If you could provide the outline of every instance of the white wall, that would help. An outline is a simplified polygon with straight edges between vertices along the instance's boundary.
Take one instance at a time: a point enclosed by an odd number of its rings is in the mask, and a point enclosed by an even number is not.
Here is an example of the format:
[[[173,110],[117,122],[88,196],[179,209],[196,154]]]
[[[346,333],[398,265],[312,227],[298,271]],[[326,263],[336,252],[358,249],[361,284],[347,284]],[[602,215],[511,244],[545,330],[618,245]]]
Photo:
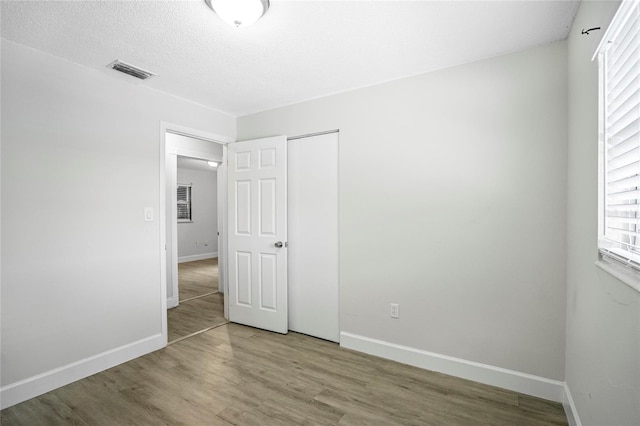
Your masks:
[[[110,362],[118,362],[117,352],[125,346],[152,339],[154,343],[146,351],[157,347],[161,330],[162,306],[160,259],[161,251],[159,222],[160,200],[160,122],[165,121],[231,137],[235,137],[235,118],[177,98],[111,77],[100,71],[88,68],[3,40],[2,45],[2,271],[1,306],[3,406],[8,404],[7,395],[23,392],[45,392],[46,388],[102,368]],[[39,374],[53,374],[60,379],[38,387]],[[144,206],[154,207],[155,221],[143,222]],[[131,350],[127,356],[139,355],[140,350]],[[65,376],[66,367],[77,372]]]
[[[343,332],[561,381],[564,377],[565,329],[565,226],[567,117],[566,44],[561,42],[543,47],[238,118],[238,137],[244,139],[280,134],[295,135],[340,128],[340,325]],[[390,302],[400,304],[400,320],[390,319]]]
[[[200,258],[217,256],[218,250],[217,234],[218,230],[217,215],[217,176],[214,168],[210,172],[177,167],[177,180],[179,184],[192,184],[192,222],[178,222],[178,255],[179,261]]]
[[[567,276],[568,280],[566,380],[583,425],[639,425],[640,420],[640,294],[595,266],[597,259],[597,160],[598,138],[598,66],[591,59],[599,42],[617,9],[618,1],[582,1],[568,40],[569,112],[568,222],[568,257]],[[603,30],[593,32],[588,36],[581,35],[581,29],[601,26]]]

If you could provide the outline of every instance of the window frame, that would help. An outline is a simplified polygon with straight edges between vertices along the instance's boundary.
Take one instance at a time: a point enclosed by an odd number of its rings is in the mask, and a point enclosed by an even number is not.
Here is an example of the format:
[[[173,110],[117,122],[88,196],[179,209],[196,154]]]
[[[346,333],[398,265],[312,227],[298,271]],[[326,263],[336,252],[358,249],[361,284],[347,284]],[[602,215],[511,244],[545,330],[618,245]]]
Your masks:
[[[192,184],[182,184],[178,183],[176,191],[176,207],[177,211],[176,216],[178,223],[193,223],[192,194]],[[180,205],[187,205],[188,218],[180,218]],[[182,187],[186,188],[186,196],[187,200],[180,200],[179,196],[180,188]]]
[[[609,115],[608,107],[610,103],[608,97],[607,77],[610,73],[607,54],[614,41],[624,39],[624,35],[631,34],[625,26],[632,17],[640,22],[640,1],[624,0],[613,18],[596,51],[593,58],[598,60],[599,74],[598,109],[598,259],[597,266],[613,275],[633,288],[640,292],[640,243],[640,195],[635,195],[627,205],[637,206],[636,217],[628,219],[635,219],[635,223],[629,222],[634,229],[621,228],[621,230],[638,234],[635,241],[624,242],[620,237],[618,242],[608,236],[607,229],[608,207],[607,200],[616,193],[607,187],[612,181],[607,180],[607,159],[609,151],[616,148],[608,149],[609,136],[607,132]],[[623,102],[630,101],[631,124],[634,124],[633,112],[637,107],[640,112],[640,102],[635,107],[635,96],[631,87],[632,95]],[[631,151],[637,147],[640,154],[640,132],[634,137],[632,132],[632,137],[623,142],[631,141]],[[640,79],[640,61],[636,67],[631,68],[632,76],[637,74]],[[633,188],[625,186],[624,190],[628,192],[640,190],[640,184]],[[634,49],[632,48],[628,58],[633,58]],[[638,169],[638,180],[640,180],[640,163]],[[621,67],[610,72],[614,73],[625,67]],[[626,216],[614,216],[626,220]],[[621,170],[620,166],[613,170]]]

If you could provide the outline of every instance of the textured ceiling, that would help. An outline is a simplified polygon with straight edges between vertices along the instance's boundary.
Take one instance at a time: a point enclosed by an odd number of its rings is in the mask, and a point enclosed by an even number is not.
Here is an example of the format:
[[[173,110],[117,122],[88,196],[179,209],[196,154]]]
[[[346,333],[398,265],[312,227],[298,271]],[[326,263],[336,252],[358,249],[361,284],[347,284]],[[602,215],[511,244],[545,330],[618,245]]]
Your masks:
[[[131,81],[162,91],[238,116],[374,84],[520,50],[566,38],[578,5],[577,0],[543,1],[271,1],[271,8],[263,18],[251,27],[237,29],[224,23],[206,6],[204,1],[4,1],[1,5],[1,33],[3,38],[109,73],[105,66],[117,58],[159,74],[146,82]]]

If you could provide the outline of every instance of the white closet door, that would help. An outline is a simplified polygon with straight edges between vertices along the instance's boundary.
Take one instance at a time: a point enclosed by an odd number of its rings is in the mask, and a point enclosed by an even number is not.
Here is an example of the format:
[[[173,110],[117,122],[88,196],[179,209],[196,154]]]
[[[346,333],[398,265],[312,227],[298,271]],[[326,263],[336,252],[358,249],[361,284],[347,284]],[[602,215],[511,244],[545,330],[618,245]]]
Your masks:
[[[339,310],[338,227],[338,133],[294,139],[288,142],[288,221],[289,243],[288,263],[289,313],[289,329],[295,331],[335,342],[339,342]]]

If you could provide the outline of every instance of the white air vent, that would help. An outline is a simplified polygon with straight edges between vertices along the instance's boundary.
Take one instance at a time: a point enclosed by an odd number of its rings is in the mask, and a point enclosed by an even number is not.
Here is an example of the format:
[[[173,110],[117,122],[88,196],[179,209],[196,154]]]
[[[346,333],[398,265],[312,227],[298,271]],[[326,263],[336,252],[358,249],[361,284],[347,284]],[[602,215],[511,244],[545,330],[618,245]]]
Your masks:
[[[144,80],[156,75],[156,74],[142,69],[133,65],[117,60],[108,65],[108,67],[114,70],[127,74],[131,76],[139,79]]]

